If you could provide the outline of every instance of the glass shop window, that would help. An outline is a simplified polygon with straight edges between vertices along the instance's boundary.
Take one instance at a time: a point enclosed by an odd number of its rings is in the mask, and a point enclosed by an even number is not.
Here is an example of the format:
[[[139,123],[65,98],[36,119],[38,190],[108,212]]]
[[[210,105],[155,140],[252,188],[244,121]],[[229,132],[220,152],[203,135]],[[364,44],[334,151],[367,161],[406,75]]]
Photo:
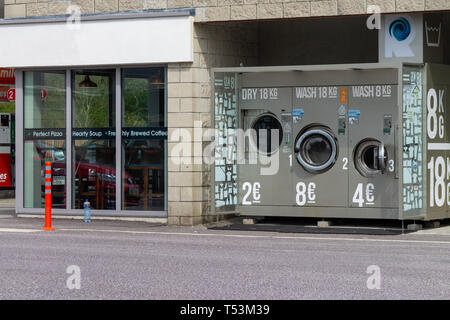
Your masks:
[[[127,210],[154,211],[161,211],[165,209],[165,192],[166,188],[165,181],[165,155],[166,141],[165,114],[165,69],[161,67],[135,68],[122,70],[122,192],[123,197],[122,204],[122,209]]]
[[[52,208],[66,208],[66,146],[65,141],[66,115],[66,90],[65,71],[24,72],[24,191],[24,208],[45,208],[45,202],[44,186],[45,182],[45,161],[52,161]]]
[[[116,209],[116,193],[115,132],[115,70],[74,70],[72,74],[72,182],[72,209],[82,209],[85,199],[89,200],[92,209],[111,210]]]

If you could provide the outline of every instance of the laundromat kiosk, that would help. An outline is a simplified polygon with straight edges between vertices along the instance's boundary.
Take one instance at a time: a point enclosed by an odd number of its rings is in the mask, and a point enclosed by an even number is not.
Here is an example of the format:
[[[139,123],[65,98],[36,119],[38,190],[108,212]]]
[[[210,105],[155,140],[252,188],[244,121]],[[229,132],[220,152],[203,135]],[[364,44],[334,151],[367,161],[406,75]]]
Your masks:
[[[215,155],[212,173],[214,201],[213,209],[215,213],[233,212],[245,216],[265,216],[423,220],[436,220],[450,217],[450,120],[447,114],[450,109],[450,66],[431,64],[361,64],[355,65],[302,66],[290,67],[254,67],[213,70],[214,101]]]

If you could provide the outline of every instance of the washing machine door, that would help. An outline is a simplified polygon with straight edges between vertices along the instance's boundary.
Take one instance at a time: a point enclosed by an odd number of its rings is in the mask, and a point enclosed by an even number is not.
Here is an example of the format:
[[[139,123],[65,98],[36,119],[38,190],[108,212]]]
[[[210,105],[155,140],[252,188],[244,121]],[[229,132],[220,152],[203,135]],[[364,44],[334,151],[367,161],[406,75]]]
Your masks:
[[[354,163],[357,170],[362,176],[367,177],[373,177],[373,176],[385,173],[385,169],[387,164],[388,158],[387,152],[384,143],[378,140],[374,139],[365,139],[358,144],[355,149],[354,154]]]
[[[338,154],[338,149],[337,140],[331,131],[331,130],[326,127],[318,126],[313,126],[301,132],[297,138],[295,145],[296,158],[299,164],[307,171],[311,173],[321,173],[327,171],[335,164]]]
[[[251,126],[253,130],[251,135],[253,144],[260,153],[270,155],[277,151],[282,141],[283,137],[283,129],[281,124],[277,117],[273,114],[268,112],[260,115],[254,120]],[[272,141],[272,135],[275,130],[276,132],[275,138],[278,135],[278,141]]]

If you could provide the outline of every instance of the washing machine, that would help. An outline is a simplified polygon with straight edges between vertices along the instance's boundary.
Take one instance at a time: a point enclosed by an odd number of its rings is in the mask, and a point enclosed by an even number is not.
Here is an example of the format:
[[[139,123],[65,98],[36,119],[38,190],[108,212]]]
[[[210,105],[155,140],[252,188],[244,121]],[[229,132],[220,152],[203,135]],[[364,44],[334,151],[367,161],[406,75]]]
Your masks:
[[[352,155],[349,159],[349,208],[354,209],[364,209],[371,208],[375,210],[364,210],[359,212],[365,212],[364,217],[377,218],[398,218],[399,196],[399,175],[397,167],[399,157],[397,143],[399,133],[398,104],[398,85],[386,81],[362,86],[352,86],[350,91],[348,117],[349,151]],[[362,215],[354,213],[356,217]],[[358,212],[354,210],[348,212]]]
[[[293,151],[294,159],[292,166],[292,183],[294,195],[290,201],[297,209],[297,214],[303,216],[314,216],[327,215],[327,211],[333,208],[346,208],[348,204],[348,156],[349,158],[347,123],[346,117],[347,107],[347,87],[341,86],[303,86],[293,88],[293,125],[294,147]]]
[[[295,205],[301,208],[300,216],[364,218],[398,218],[399,191],[397,163],[398,151],[396,144],[398,132],[398,98],[395,71],[367,71],[335,71],[330,73],[336,75],[336,86],[315,86],[294,88],[293,105],[293,118],[294,150],[296,162],[292,175],[295,195]]]

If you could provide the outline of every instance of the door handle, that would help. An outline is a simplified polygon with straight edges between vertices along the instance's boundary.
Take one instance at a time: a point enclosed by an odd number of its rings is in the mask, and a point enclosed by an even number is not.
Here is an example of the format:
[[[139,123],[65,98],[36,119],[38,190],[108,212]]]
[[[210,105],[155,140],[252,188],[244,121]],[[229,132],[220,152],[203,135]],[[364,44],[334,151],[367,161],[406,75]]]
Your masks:
[[[400,144],[399,143],[398,139],[400,139],[401,138],[399,134],[399,125],[397,124],[395,125],[394,136],[394,163],[395,179],[399,179],[399,174],[398,170],[399,166],[398,167],[399,155],[399,151],[398,149]]]
[[[380,142],[380,145],[378,149],[378,155],[377,159],[378,163],[378,167],[381,171],[381,172],[383,175],[386,168],[386,159],[384,142]]]
[[[378,170],[383,174],[384,174],[386,167],[386,160],[385,147],[384,142],[380,141],[377,148],[373,148],[373,162],[377,170]]]

